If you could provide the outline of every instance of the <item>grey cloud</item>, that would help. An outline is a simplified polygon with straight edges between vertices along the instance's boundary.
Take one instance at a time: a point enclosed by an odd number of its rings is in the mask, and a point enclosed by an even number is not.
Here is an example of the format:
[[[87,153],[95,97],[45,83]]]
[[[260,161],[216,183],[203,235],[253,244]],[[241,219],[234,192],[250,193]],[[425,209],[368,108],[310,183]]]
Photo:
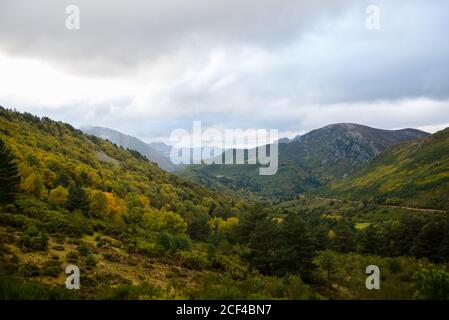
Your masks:
[[[174,51],[186,48],[193,50],[203,50],[212,45],[219,46],[228,45],[233,42],[258,45],[269,47],[284,44],[296,38],[310,23],[315,23],[321,18],[344,10],[346,6],[355,0],[312,1],[296,0],[251,0],[239,1],[217,0],[169,0],[135,1],[123,0],[112,1],[102,0],[64,0],[60,1],[42,0],[38,2],[29,0],[18,0],[12,1],[0,0],[0,48],[15,54],[36,56],[62,63],[72,71],[110,74],[115,72],[119,74],[130,68],[139,67],[141,63],[155,60]],[[77,31],[68,31],[65,27],[65,7],[70,4],[78,5],[81,12],[81,29]]]
[[[423,1],[415,0],[377,0],[381,10],[381,28],[378,32],[365,29],[366,6],[374,2],[366,0],[326,0],[314,1],[292,0],[254,0],[236,1],[224,0],[118,1],[92,0],[50,1],[0,0],[0,52],[19,57],[30,57],[46,61],[68,73],[87,77],[113,78],[125,81],[137,77],[149,87],[156,85],[163,87],[150,94],[140,91],[134,96],[117,92],[117,97],[93,104],[91,99],[69,102],[57,109],[47,109],[43,106],[30,106],[36,112],[81,125],[87,124],[108,126],[150,140],[151,136],[162,136],[179,127],[190,128],[192,120],[201,120],[207,125],[248,128],[254,127],[277,128],[283,131],[303,131],[334,122],[357,122],[385,128],[434,125],[449,122],[449,43],[446,39],[449,28],[449,2],[442,0]],[[79,5],[81,12],[81,30],[75,32],[66,30],[64,8],[69,4]]]

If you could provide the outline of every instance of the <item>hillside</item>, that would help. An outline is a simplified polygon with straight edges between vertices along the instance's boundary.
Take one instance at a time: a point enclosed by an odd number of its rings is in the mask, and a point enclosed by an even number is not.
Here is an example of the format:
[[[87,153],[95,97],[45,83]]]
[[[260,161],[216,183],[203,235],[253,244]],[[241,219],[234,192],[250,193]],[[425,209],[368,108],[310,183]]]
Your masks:
[[[178,174],[197,182],[202,183],[211,188],[217,189],[217,183],[247,195],[255,195],[261,199],[280,198],[288,198],[342,178],[354,172],[359,168],[373,159],[390,146],[427,136],[427,133],[415,129],[393,130],[382,130],[355,124],[336,124],[319,129],[298,137],[287,143],[279,143],[279,168],[277,174],[273,176],[259,176],[257,165],[221,165],[191,166]]]
[[[60,288],[64,286],[65,276],[63,271],[68,263],[79,265],[83,273],[85,290],[82,297],[113,294],[112,287],[119,285],[125,286],[134,285],[139,290],[168,298],[174,298],[164,291],[169,287],[170,277],[180,278],[185,291],[198,281],[199,268],[195,264],[206,256],[207,246],[204,242],[209,236],[209,217],[226,224],[226,218],[236,214],[239,210],[233,201],[166,172],[144,158],[138,153],[120,148],[105,140],[86,135],[67,124],[12,111],[0,107],[0,138],[15,156],[20,177],[19,189],[15,200],[5,204],[0,203],[0,297],[10,293],[15,284],[25,280],[24,288],[47,295],[46,286]],[[224,257],[217,249],[213,257],[227,259],[215,264],[214,271],[223,268],[244,269],[246,264],[231,252]]]
[[[449,128],[428,137],[390,148],[384,153],[355,174],[344,180],[335,183],[319,192],[324,195],[331,195],[357,199],[373,200],[380,203],[427,208],[443,209],[448,210],[449,206],[447,199],[449,198]]]
[[[444,215],[428,215],[397,208],[386,209],[380,206],[301,199],[276,206],[246,204],[240,200],[216,193],[164,171],[137,152],[123,149],[105,140],[86,135],[67,124],[0,108],[0,299],[284,299],[408,299],[416,297],[413,274],[427,277],[428,268],[445,273],[437,264],[449,261],[449,226]],[[375,263],[384,271],[383,290],[367,291],[364,286],[365,274],[353,270],[361,270],[369,263]],[[79,266],[81,274],[81,289],[73,291],[65,288],[65,268],[69,265]],[[377,247],[371,243],[380,236],[386,240]]]
[[[112,129],[103,127],[82,127],[81,129],[84,133],[108,140],[115,144],[124,148],[137,151],[146,157],[151,161],[158,164],[160,168],[170,172],[176,171],[176,167],[171,162],[169,158],[169,149],[167,152],[167,146],[161,143],[152,145],[153,144],[148,144],[138,138],[128,135],[122,133]]]

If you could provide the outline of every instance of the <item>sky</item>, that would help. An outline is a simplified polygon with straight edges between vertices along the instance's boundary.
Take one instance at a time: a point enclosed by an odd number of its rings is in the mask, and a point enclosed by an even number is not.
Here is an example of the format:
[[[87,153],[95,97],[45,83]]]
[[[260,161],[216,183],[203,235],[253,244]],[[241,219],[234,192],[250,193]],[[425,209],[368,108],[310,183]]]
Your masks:
[[[166,141],[174,129],[192,130],[192,121],[202,121],[202,126],[223,129],[277,129],[280,136],[292,137],[332,123],[351,122],[387,129],[416,127],[433,133],[449,126],[449,2],[445,0],[310,0],[151,0],[147,1],[65,0],[0,0],[0,105],[67,122],[75,126],[106,126],[148,141]],[[73,18],[72,11],[66,12],[67,5],[76,5],[79,10],[79,29],[66,28],[66,20]],[[373,15],[372,5],[379,14]]]

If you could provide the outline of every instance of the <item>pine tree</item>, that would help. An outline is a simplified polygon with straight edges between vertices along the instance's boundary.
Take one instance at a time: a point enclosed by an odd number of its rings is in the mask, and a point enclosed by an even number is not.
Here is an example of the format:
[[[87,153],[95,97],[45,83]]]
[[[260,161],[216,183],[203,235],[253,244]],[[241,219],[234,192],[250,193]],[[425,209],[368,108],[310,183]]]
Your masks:
[[[352,225],[348,222],[343,221],[338,223],[335,229],[334,248],[336,251],[344,253],[354,252],[356,248],[356,233]]]
[[[74,210],[78,209],[84,213],[88,213],[89,209],[89,205],[88,198],[86,193],[82,187],[70,187],[68,196],[68,200],[66,206],[70,211],[74,211]]]
[[[17,187],[20,182],[20,178],[14,156],[10,150],[5,144],[3,140],[0,137],[0,203],[7,203],[13,200],[17,190]]]

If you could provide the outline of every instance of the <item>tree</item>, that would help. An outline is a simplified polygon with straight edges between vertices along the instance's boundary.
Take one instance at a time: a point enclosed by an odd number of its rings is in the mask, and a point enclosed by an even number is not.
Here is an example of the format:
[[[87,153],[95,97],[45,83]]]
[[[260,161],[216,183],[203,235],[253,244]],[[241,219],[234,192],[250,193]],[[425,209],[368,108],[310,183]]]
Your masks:
[[[418,299],[433,300],[449,300],[449,274],[445,268],[433,268],[428,270],[427,269],[421,270],[415,273],[414,278],[414,283],[416,290],[417,290],[415,294]]]
[[[329,232],[328,228],[323,224],[320,224],[314,228],[312,234],[313,243],[316,251],[320,251],[329,248],[330,245]]]
[[[46,190],[43,184],[41,176],[38,174],[33,173],[27,177],[21,184],[21,188],[28,193],[38,198],[41,198],[46,191]]]
[[[77,209],[84,213],[88,213],[89,207],[88,198],[86,193],[82,187],[71,187],[69,190],[68,198],[66,206],[68,210],[73,211]]]
[[[417,257],[426,257],[433,261],[440,262],[442,259],[439,251],[439,247],[444,241],[444,234],[445,230],[443,222],[438,221],[431,221],[423,226],[421,230],[415,239],[415,241],[411,251],[412,254]]]
[[[201,213],[194,216],[188,227],[188,233],[192,240],[206,241],[209,237],[209,227],[208,222],[209,216],[205,213]]]
[[[108,200],[106,196],[103,192],[98,190],[94,190],[91,194],[90,196],[89,211],[93,216],[97,217],[102,218],[106,217],[109,213]]]
[[[332,251],[328,250],[321,252],[319,256],[315,259],[315,263],[325,274],[328,285],[330,285],[332,279],[337,269],[336,258],[335,260],[335,255]]]
[[[6,203],[10,202],[14,199],[20,179],[17,166],[15,162],[15,158],[11,151],[6,146],[3,140],[0,137],[0,203]]]
[[[334,246],[335,250],[343,253],[354,252],[356,248],[356,233],[353,227],[349,222],[344,221],[337,224],[335,228]]]
[[[309,229],[303,219],[297,215],[292,214],[287,216],[287,217],[283,223],[282,222],[280,235],[278,238],[278,244],[279,250],[278,257],[280,264],[280,270],[285,269],[285,272],[298,273],[303,277],[308,277],[313,267],[312,260],[314,253],[314,248]]]
[[[125,200],[126,205],[129,210],[130,210],[134,208],[140,208],[144,209],[149,207],[149,200],[147,197],[134,192],[131,192],[126,195]]]
[[[270,220],[264,220],[257,223],[250,235],[248,246],[250,248],[249,259],[252,265],[258,269],[263,273],[272,274],[277,270],[276,266],[278,265],[277,250],[278,240],[280,232],[278,224]]]
[[[171,234],[176,234],[183,233],[187,231],[187,224],[183,218],[178,214],[174,212],[165,210],[166,209],[159,210],[155,209],[147,210],[146,217],[146,225],[150,230],[158,232],[167,232]]]
[[[365,254],[389,255],[388,253],[383,245],[383,241],[386,236],[381,233],[380,226],[376,226],[375,224],[371,224],[361,232],[360,241],[359,240],[360,246],[360,251]]]
[[[69,193],[68,192],[64,187],[60,186],[58,186],[58,187],[50,191],[48,199],[50,206],[54,208],[63,206],[66,204],[68,197]]]

